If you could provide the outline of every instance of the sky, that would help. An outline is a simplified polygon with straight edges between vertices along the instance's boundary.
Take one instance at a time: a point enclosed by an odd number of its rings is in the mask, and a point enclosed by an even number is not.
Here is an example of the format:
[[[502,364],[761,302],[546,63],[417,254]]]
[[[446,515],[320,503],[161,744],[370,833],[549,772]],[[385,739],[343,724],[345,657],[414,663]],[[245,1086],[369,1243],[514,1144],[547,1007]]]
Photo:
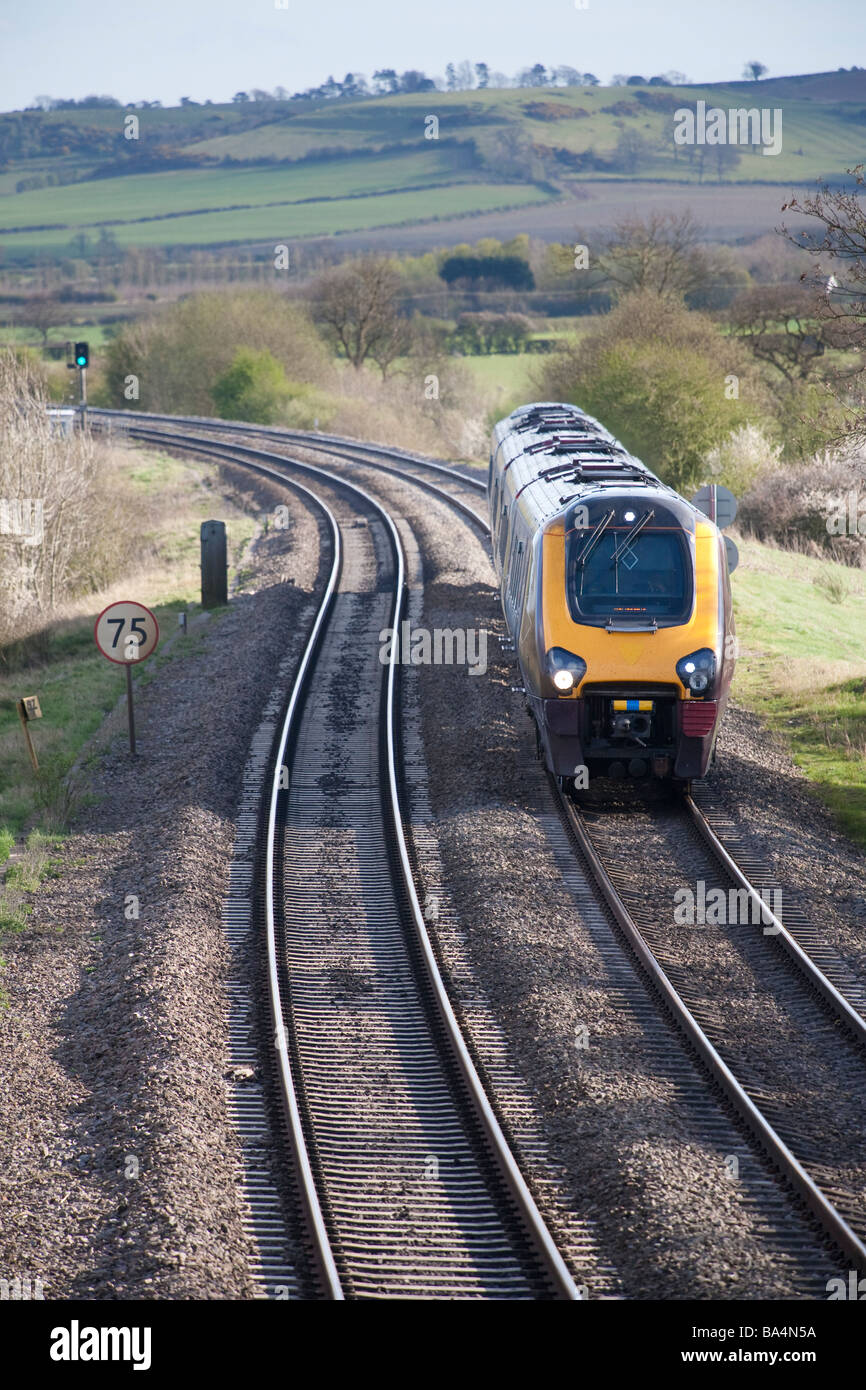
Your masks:
[[[79,98],[90,93],[113,95],[124,103],[146,99],[175,105],[181,96],[222,101],[248,87],[302,89],[351,71],[369,75],[379,67],[414,68],[439,76],[449,61],[485,61],[491,69],[511,74],[536,62],[591,71],[606,83],[615,72],[648,76],[674,69],[699,82],[739,79],[746,59],[758,59],[776,76],[866,65],[866,2],[857,0],[717,0],[491,0],[287,0],[65,0],[0,0],[0,110],[21,109],[39,95]]]

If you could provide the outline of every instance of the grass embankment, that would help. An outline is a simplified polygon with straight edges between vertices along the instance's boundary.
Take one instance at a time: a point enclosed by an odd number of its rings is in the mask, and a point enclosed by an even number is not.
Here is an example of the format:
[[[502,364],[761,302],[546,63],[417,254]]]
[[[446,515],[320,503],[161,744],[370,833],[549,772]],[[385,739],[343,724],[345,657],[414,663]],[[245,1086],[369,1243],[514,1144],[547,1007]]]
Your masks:
[[[0,667],[0,866],[27,833],[21,857],[8,867],[0,893],[0,932],[21,928],[26,920],[29,896],[52,870],[51,854],[78,802],[80,791],[68,783],[68,772],[125,690],[125,671],[99,654],[93,639],[94,616],[109,603],[130,596],[153,608],[160,624],[161,646],[177,631],[177,612],[194,609],[200,596],[199,523],[216,515],[227,522],[230,564],[234,572],[256,525],[256,517],[210,495],[210,467],[150,451],[130,453],[124,465],[130,489],[141,495],[144,521],[139,550],[140,562],[131,573],[54,624],[45,660],[12,670]],[[44,718],[30,725],[41,768],[37,775],[31,767],[17,713],[16,700],[35,693],[39,698]],[[158,653],[134,673],[134,682],[148,681],[163,662],[177,654],[177,648],[165,655]],[[180,642],[196,643],[202,636],[193,631]]]
[[[733,690],[734,699],[754,710],[787,743],[796,761],[837,816],[847,833],[866,849],[866,572],[821,559],[769,547],[758,542],[738,540],[742,560],[732,580],[741,653]]]

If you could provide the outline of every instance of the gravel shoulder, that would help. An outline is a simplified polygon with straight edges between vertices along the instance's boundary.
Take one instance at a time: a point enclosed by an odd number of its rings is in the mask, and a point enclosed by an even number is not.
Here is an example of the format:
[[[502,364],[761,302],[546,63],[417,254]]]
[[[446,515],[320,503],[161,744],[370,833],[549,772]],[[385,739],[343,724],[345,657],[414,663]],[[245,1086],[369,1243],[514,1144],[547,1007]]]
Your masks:
[[[320,562],[319,523],[294,493],[225,467],[213,491],[242,489],[261,513],[288,501],[291,527],[262,535],[244,559],[245,583],[224,613],[198,623],[136,697],[140,759],[132,765],[119,718],[108,748],[89,775],[92,804],[78,818],[59,855],[58,875],[39,890],[27,930],[3,943],[8,1006],[0,1015],[0,1253],[0,1278],[42,1279],[45,1298],[245,1298],[253,1295],[237,1177],[239,1152],[226,1107],[227,950],[219,910],[227,889],[236,804],[249,743],[286,651],[302,649]]]

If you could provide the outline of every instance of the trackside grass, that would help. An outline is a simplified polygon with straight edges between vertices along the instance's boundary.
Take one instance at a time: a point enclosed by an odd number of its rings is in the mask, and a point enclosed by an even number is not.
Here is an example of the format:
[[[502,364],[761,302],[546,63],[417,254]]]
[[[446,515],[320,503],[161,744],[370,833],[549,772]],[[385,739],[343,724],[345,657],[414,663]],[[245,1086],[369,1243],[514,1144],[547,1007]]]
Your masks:
[[[735,700],[753,709],[783,741],[851,837],[866,849],[866,572],[819,559],[737,538],[742,562],[732,578],[740,651],[733,692]]]

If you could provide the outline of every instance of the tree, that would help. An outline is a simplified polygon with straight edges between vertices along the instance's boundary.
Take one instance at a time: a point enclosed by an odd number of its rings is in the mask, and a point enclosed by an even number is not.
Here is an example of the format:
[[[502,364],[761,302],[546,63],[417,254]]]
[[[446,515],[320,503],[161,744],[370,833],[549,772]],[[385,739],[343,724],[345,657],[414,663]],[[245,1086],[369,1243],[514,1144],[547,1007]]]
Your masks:
[[[399,313],[400,276],[392,261],[383,256],[365,255],[326,272],[314,282],[310,292],[313,317],[339,352],[359,371],[369,359],[378,364],[384,379],[395,360],[407,353],[410,339],[409,321]]]
[[[17,317],[20,322],[33,327],[42,335],[43,348],[47,347],[49,334],[52,328],[63,323],[68,312],[51,294],[43,293],[30,296],[18,312]]]
[[[759,81],[761,77],[767,73],[768,69],[766,65],[756,60],[751,60],[746,63],[743,74],[744,78],[748,80]]]
[[[866,393],[862,385],[866,355],[866,215],[861,192],[866,185],[862,166],[847,170],[853,181],[853,186],[833,188],[824,185],[814,194],[791,198],[782,208],[815,220],[820,224],[819,240],[806,231],[791,233],[783,224],[782,231],[793,245],[810,251],[813,258],[812,283],[817,292],[814,299],[816,317],[823,326],[824,335],[830,332],[834,346],[843,346],[859,355],[856,362],[844,371],[836,370],[830,383],[836,391],[845,378],[849,379],[846,392],[851,411],[846,430],[859,445],[866,439]],[[851,378],[859,378],[857,390]]]
[[[239,104],[248,102],[250,100],[248,92],[240,91],[233,96],[232,101]]]
[[[712,148],[712,157],[715,163],[719,181],[722,182],[725,173],[733,171],[741,163],[741,155],[734,145],[726,144],[718,144]]]
[[[582,85],[583,79],[580,73],[572,67],[568,66],[559,66],[554,71],[553,76],[556,83],[568,87],[574,87]]]
[[[457,255],[447,257],[441,265],[439,274],[447,284],[454,285],[463,282],[474,288],[495,288],[500,287],[518,290],[532,290],[535,284],[533,273],[527,261],[520,256],[502,255],[479,256],[475,255]]]
[[[600,86],[600,80],[591,72],[583,73],[583,85],[590,87]]]
[[[525,350],[531,331],[530,319],[521,314],[501,314],[489,312],[459,314],[454,340],[456,346],[468,355],[482,355],[492,353],[519,353]]]
[[[636,172],[638,165],[649,153],[650,147],[646,139],[637,131],[630,129],[621,131],[617,144],[615,157],[617,165],[632,175]]]
[[[824,185],[815,194],[791,198],[782,208],[815,220],[822,224],[818,241],[805,231],[792,234],[783,226],[782,231],[793,245],[801,249],[808,249],[815,259],[813,268],[816,279],[824,289],[822,315],[837,322],[847,320],[858,332],[859,347],[866,349],[866,213],[861,192],[866,186],[862,164],[848,171],[854,186],[833,188]]]
[[[396,94],[399,90],[399,77],[394,69],[381,69],[373,73],[374,90],[376,94],[383,95]]]
[[[832,327],[815,321],[820,304],[814,290],[798,284],[756,286],[738,296],[729,310],[732,331],[742,338],[758,360],[770,364],[789,384],[797,379],[804,380],[812,374],[829,341],[833,345]]]
[[[400,82],[400,91],[407,93],[422,92],[435,90],[435,83],[420,70],[408,70],[401,75]]]
[[[667,482],[682,491],[702,480],[708,451],[719,447],[732,430],[749,422],[756,370],[737,341],[724,335],[708,316],[688,310],[683,304],[644,289],[628,295],[580,341],[545,359],[539,373],[539,399],[573,401],[603,421],[605,425]],[[723,387],[725,376],[733,371],[742,381],[740,399],[727,399]]]
[[[647,85],[646,79],[642,76],[638,75],[632,75],[628,77],[626,85],[639,86]]]
[[[475,78],[472,64],[469,61],[465,60],[459,63],[456,70],[457,86],[459,90],[471,90],[474,86]]]
[[[446,86],[448,91],[453,91],[457,90],[458,79],[454,63],[449,62],[446,67]]]
[[[483,62],[475,63],[475,72],[478,88],[483,90],[488,87],[490,76],[489,66]]]
[[[546,85],[547,81],[547,71],[544,65],[540,63],[536,63],[529,69],[523,70],[520,75],[520,85],[531,87],[542,87]]]
[[[635,290],[650,290],[664,298],[680,298],[703,285],[707,277],[707,258],[699,244],[700,228],[689,210],[681,214],[653,212],[643,219],[630,215],[617,222],[600,263],[613,293],[619,295]]]

